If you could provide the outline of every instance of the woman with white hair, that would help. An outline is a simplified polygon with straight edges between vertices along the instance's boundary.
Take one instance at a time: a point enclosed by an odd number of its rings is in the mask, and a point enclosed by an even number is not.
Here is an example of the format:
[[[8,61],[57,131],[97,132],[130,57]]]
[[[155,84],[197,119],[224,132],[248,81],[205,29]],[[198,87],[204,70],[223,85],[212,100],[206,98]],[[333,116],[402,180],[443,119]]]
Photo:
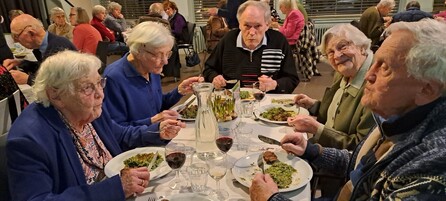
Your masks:
[[[64,37],[72,41],[73,37],[73,26],[68,23],[66,18],[65,11],[59,7],[54,7],[54,8],[50,10],[50,16],[51,20],[53,23],[48,27],[48,31],[56,35]]]
[[[92,10],[93,19],[91,21],[91,25],[98,30],[102,37],[103,42],[104,41],[108,41],[110,42],[108,46],[108,52],[115,53],[123,53],[128,51],[128,48],[124,42],[121,42],[116,40],[114,31],[111,30],[106,27],[103,23],[106,17],[106,8],[101,5],[95,5]]]
[[[149,183],[150,174],[147,167],[133,168],[123,168],[120,173],[107,179],[104,172],[105,165],[115,156],[132,148],[152,145],[166,145],[178,132],[186,124],[173,120],[167,120],[153,126],[125,127],[116,124],[102,106],[106,79],[101,77],[98,71],[101,66],[101,62],[96,56],[72,51],[64,51],[49,57],[42,63],[33,88],[37,100],[26,108],[16,120],[10,130],[7,143],[8,173],[12,200],[44,200],[48,199],[61,200],[123,200],[135,194],[142,193]],[[161,132],[155,134],[156,129]]]
[[[169,109],[175,104],[184,96],[193,92],[191,86],[193,83],[204,80],[199,77],[191,77],[181,82],[178,87],[164,95],[161,86],[161,78],[160,74],[172,53],[172,48],[174,44],[174,38],[168,29],[160,23],[154,22],[142,22],[132,29],[129,34],[127,41],[130,51],[120,59],[111,64],[105,69],[104,76],[107,78],[108,86],[105,90],[106,97],[105,105],[110,113],[111,118],[121,125],[150,125],[166,119],[177,119],[179,113]]]
[[[113,31],[115,35],[115,39],[118,41],[124,42],[124,39],[121,32],[125,32],[127,28],[127,24],[123,14],[121,12],[122,6],[118,3],[114,2],[110,2],[108,5],[108,13],[105,18],[104,23],[105,26],[109,29]]]
[[[303,29],[305,25],[305,19],[302,13],[299,11],[297,6],[295,0],[279,0],[279,4],[281,12],[286,15],[283,25],[279,25],[278,22],[275,22],[271,23],[271,27],[276,28],[286,37],[290,46],[294,49],[296,48],[296,43],[298,42],[300,34]]]

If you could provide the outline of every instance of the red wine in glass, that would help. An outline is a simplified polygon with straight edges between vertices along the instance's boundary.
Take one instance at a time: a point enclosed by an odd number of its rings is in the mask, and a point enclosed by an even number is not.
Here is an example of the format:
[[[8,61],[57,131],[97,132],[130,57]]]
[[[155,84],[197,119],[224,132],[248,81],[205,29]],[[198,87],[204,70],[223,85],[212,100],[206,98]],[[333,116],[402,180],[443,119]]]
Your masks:
[[[216,144],[217,146],[222,152],[227,153],[230,149],[231,148],[233,143],[233,139],[230,137],[224,136],[222,137],[218,137],[220,138],[216,139]]]
[[[257,92],[253,94],[254,98],[258,101],[260,101],[264,98],[265,94],[262,92]]]
[[[186,159],[186,155],[185,153],[177,152],[173,152],[175,153],[171,153],[166,156],[166,161],[171,168],[173,169],[177,169],[181,168],[184,164]]]

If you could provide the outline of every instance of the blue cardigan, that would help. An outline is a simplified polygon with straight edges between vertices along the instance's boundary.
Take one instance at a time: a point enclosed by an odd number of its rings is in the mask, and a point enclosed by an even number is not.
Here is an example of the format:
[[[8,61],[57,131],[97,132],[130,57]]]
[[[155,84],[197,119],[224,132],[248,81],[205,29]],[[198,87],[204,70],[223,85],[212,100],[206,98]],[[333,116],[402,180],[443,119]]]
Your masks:
[[[104,89],[105,97],[104,102],[105,106],[110,113],[111,118],[118,123],[122,125],[151,125],[151,120],[149,119],[164,110],[168,109],[178,102],[183,97],[178,92],[177,88],[173,89],[170,93],[163,94],[160,75],[154,74],[150,74],[150,81],[141,76],[127,60],[128,53],[125,56],[111,64],[105,69],[104,76],[107,77],[107,84]]]
[[[119,175],[114,176],[89,186],[86,182],[84,172],[71,135],[54,107],[45,108],[40,104],[33,103],[24,110],[11,127],[8,137],[6,153],[8,160],[8,171],[10,191],[13,200],[126,200]],[[159,125],[135,127],[123,127],[113,122],[104,109],[102,115],[91,123],[98,135],[112,156],[116,156],[122,152],[137,147],[151,145],[164,145],[166,141],[161,140],[158,134],[152,134],[147,132],[157,130]]]

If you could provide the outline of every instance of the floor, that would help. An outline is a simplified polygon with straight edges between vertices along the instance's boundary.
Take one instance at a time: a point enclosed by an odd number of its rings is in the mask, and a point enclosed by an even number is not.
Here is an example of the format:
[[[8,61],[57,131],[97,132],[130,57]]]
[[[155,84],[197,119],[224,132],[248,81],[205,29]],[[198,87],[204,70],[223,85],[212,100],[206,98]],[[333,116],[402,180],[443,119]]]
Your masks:
[[[320,100],[322,98],[326,88],[331,85],[333,73],[333,69],[327,64],[323,62],[319,62],[317,67],[322,76],[316,76],[312,78],[310,82],[300,82],[296,89],[294,90],[293,94],[301,93],[305,94],[312,98]],[[185,56],[180,54],[181,59],[180,60],[183,67],[180,69],[181,73],[181,80],[176,82],[173,77],[166,77],[162,79],[162,83],[163,91],[166,92],[171,90],[174,88],[183,80],[193,76],[198,76],[201,72],[199,65],[192,67],[186,67],[184,57]],[[179,104],[183,103],[189,96],[185,96],[179,103]],[[204,54],[200,54],[201,58],[203,58]],[[204,64],[204,62],[201,63]]]

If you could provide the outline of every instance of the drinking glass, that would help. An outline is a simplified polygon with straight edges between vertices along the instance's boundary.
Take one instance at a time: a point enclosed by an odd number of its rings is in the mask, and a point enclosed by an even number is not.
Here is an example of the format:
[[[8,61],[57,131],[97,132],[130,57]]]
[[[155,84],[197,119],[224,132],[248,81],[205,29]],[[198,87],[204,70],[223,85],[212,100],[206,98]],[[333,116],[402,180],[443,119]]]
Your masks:
[[[186,158],[184,165],[180,168],[180,172],[186,180],[186,185],[189,186],[189,177],[188,179],[189,174],[187,172],[187,168],[192,164],[193,160],[193,156],[195,152],[195,148],[189,146],[185,146],[185,150]]]
[[[221,152],[220,153],[215,155],[215,157],[213,157],[206,161],[208,165],[208,173],[216,182],[216,188],[212,193],[211,195],[215,196],[217,200],[226,200],[229,196],[228,192],[223,189],[220,188],[220,180],[225,176],[227,171],[226,164],[226,155]]]
[[[253,95],[257,103],[257,110],[260,105],[260,101],[264,98],[265,94],[265,92],[260,89],[260,82],[255,82],[255,84],[254,82],[252,86],[253,88]]]
[[[180,168],[184,165],[186,159],[185,146],[183,143],[175,143],[171,142],[165,146],[165,155],[166,161],[170,167],[174,170],[176,174],[174,179],[169,183],[169,187],[174,190],[178,190],[184,185],[184,181],[179,177],[180,171],[179,173]]]

